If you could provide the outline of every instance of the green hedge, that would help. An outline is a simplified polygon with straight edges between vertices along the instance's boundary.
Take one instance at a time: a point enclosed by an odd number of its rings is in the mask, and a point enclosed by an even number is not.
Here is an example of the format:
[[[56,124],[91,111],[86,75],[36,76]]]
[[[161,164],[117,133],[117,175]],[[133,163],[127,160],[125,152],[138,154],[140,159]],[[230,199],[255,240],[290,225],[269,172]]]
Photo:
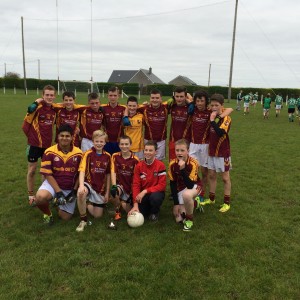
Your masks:
[[[282,88],[266,89],[262,88],[240,87],[234,87],[231,91],[232,99],[236,99],[236,96],[242,88],[244,95],[250,92],[258,92],[259,95],[265,95],[269,92],[273,98],[275,94],[281,93],[285,97],[288,95],[294,94],[296,97],[300,97],[300,89]],[[205,87],[203,86],[186,86],[189,93],[193,94],[197,90],[205,90],[210,96],[214,93],[219,93],[223,95],[227,100],[228,92],[228,87],[216,86]],[[171,96],[175,88],[175,85],[159,84],[152,84],[144,87],[141,93],[149,95],[151,90],[155,88],[159,89],[162,92],[163,96]],[[27,90],[35,90],[38,88],[42,90],[44,86],[49,84],[57,88],[57,80],[40,80],[32,78],[27,78]],[[24,87],[24,81],[21,77],[20,79],[14,78],[0,78],[0,87],[4,87],[7,89],[14,89],[12,88],[23,89]],[[128,83],[124,84],[116,84],[119,88],[119,89],[124,91],[128,95],[137,95],[139,91],[139,84],[135,83]],[[115,84],[104,82],[97,82],[98,87],[100,92],[104,91],[106,94],[110,87]],[[81,87],[78,82],[78,91],[87,91],[87,85]],[[61,82],[60,86],[61,90],[63,88],[63,84]]]

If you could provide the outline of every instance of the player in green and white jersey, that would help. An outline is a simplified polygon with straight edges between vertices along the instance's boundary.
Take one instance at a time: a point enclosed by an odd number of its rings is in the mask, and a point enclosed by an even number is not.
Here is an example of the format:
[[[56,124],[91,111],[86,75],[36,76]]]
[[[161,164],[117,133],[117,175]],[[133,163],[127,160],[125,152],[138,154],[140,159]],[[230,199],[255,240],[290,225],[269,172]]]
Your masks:
[[[276,94],[275,103],[276,117],[278,117],[280,113],[283,103],[283,98],[281,94],[279,93],[277,96]]]
[[[296,104],[297,100],[295,98],[293,94],[292,94],[290,98],[288,100],[288,110],[289,122],[294,122],[294,116]]]
[[[259,97],[258,94],[258,92],[254,93],[256,94],[253,94],[252,100],[252,104],[254,107],[255,108]]]
[[[249,114],[249,108],[251,99],[251,95],[250,94],[246,94],[246,95],[242,97],[242,99],[244,102],[244,115]]]
[[[268,119],[269,115],[269,111],[271,107],[271,104],[272,100],[269,92],[265,98],[264,97],[263,104],[263,117],[264,119]]]
[[[300,118],[300,95],[296,100],[297,115],[298,118]]]

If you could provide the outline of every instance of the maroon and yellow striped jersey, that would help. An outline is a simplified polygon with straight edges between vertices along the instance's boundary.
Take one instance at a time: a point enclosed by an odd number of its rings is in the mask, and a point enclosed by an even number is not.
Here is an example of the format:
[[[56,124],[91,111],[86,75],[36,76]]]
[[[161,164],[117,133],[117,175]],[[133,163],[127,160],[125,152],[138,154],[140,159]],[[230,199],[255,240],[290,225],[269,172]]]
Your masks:
[[[139,161],[139,159],[132,153],[130,157],[125,159],[122,155],[121,152],[117,152],[112,155],[112,157],[111,172],[116,174],[116,180],[117,184],[122,185],[125,192],[129,195],[132,193],[132,185],[134,169],[136,165]]]
[[[80,118],[80,114],[79,111],[74,109],[70,111],[65,108],[58,108],[60,109],[54,108],[57,112],[56,119],[56,143],[57,141],[57,132],[59,127],[66,124],[70,126],[73,130],[74,135],[73,136],[73,145],[78,147],[79,145],[79,135],[74,133],[77,127],[78,127],[78,123]]]
[[[144,115],[145,129],[144,134],[144,138],[147,140],[153,140],[157,142],[164,140],[166,140],[167,134],[167,126],[168,114],[167,105],[163,104],[162,104],[157,108],[155,108],[150,105],[147,105],[139,108],[139,112],[140,110]]]
[[[91,149],[85,152],[79,168],[79,172],[85,172],[85,181],[98,193],[104,195],[105,193],[106,178],[107,174],[110,174],[111,164],[111,155],[103,150],[101,154],[97,153],[93,146]]]
[[[107,104],[102,106],[104,114],[104,122],[106,130],[106,132],[108,136],[108,141],[111,142],[118,142],[119,138],[122,134],[123,130],[122,123],[122,119],[124,114],[125,106],[118,104],[117,106],[113,107],[109,104]]]
[[[39,104],[35,112],[30,114],[27,114],[24,119],[22,127],[23,131],[27,137],[29,145],[42,148],[46,148],[50,147],[52,143],[53,127],[56,117],[56,113],[52,105],[50,107],[44,103]]]
[[[61,189],[70,190],[74,188],[75,183],[78,176],[78,170],[82,157],[82,151],[78,148],[73,145],[68,153],[62,152],[58,144],[46,149],[42,159],[40,173],[45,176],[52,175]]]
[[[78,110],[81,112],[80,119],[80,135],[82,138],[86,138],[90,140],[92,140],[92,136],[94,131],[96,130],[103,129],[103,121],[104,117],[102,112],[98,111],[96,112],[90,108],[86,108],[82,110]]]
[[[210,123],[210,117],[211,111],[206,109],[207,110],[201,111],[195,107],[195,108],[194,112],[192,116],[191,131],[191,142],[195,144],[208,144],[209,133]]]
[[[174,142],[180,139],[185,139],[190,142],[191,130],[190,132],[191,120],[191,116],[188,115],[188,107],[187,105],[179,106],[175,104],[170,108],[169,114],[170,112],[171,118],[170,139],[170,141]]]
[[[181,174],[179,165],[178,164],[178,159],[176,158],[171,161],[169,165],[168,176],[171,181],[175,181],[176,183],[178,193],[179,192],[185,189],[186,187],[185,183]],[[185,170],[188,175],[189,178],[196,184],[200,186],[201,186],[201,181],[198,175],[199,164],[198,164],[197,160],[189,156],[188,157],[185,167]]]
[[[220,128],[225,130],[225,134],[222,135],[222,137],[219,137],[212,126],[210,126],[209,143],[209,156],[222,157],[226,157],[226,158],[230,157],[230,142],[228,133],[230,129],[231,125],[231,117],[227,116],[221,119],[220,119],[218,123],[217,124]]]

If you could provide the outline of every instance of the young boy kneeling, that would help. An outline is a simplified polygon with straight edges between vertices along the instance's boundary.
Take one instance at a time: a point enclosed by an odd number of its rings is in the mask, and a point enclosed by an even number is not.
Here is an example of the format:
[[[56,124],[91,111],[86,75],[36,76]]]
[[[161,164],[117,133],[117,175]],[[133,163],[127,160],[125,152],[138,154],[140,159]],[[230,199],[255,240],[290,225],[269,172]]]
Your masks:
[[[183,231],[191,231],[193,224],[193,214],[194,208],[200,208],[200,197],[196,197],[201,194],[201,181],[198,175],[198,170],[199,166],[197,160],[189,156],[189,145],[187,141],[182,139],[175,142],[175,150],[176,158],[171,161],[169,165],[169,170],[168,174],[170,179],[170,187],[174,202],[173,214],[174,214],[176,222],[183,222]]]
[[[93,131],[92,139],[94,146],[89,150],[85,152],[79,168],[79,186],[77,196],[77,202],[81,221],[76,230],[78,232],[82,232],[87,224],[87,209],[94,218],[100,218],[103,214],[103,209],[109,198],[110,184],[110,178],[111,158],[110,154],[104,151],[103,148],[106,143],[107,135],[104,131],[100,130]],[[88,203],[86,203],[87,197],[88,199]]]

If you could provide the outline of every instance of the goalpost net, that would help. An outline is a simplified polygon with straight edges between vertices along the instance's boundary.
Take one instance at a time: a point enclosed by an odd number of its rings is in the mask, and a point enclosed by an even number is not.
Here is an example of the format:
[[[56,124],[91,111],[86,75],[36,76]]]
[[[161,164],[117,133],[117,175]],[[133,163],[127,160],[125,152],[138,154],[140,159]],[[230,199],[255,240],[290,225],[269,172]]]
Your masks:
[[[61,81],[62,85],[62,89],[65,91],[70,91],[74,92],[75,95],[75,97],[77,92],[82,92],[89,93],[94,92],[99,93],[99,89],[97,83],[93,81],[78,81],[74,80],[72,81]]]

